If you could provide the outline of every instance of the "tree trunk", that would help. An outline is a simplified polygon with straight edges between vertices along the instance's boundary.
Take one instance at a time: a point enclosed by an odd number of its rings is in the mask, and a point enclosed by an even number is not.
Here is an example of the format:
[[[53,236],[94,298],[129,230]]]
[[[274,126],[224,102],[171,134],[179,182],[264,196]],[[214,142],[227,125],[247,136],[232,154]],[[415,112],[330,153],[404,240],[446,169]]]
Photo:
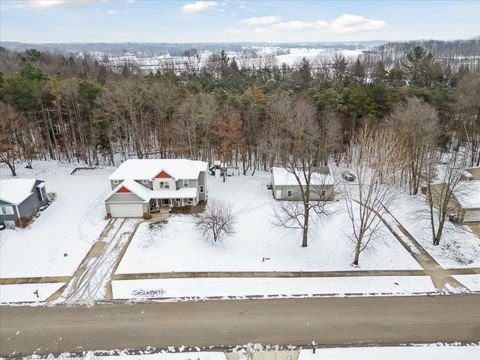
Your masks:
[[[310,212],[309,204],[307,203],[305,204],[304,205],[304,217],[303,234],[302,247],[307,247],[308,245],[308,239],[309,219],[309,210]]]

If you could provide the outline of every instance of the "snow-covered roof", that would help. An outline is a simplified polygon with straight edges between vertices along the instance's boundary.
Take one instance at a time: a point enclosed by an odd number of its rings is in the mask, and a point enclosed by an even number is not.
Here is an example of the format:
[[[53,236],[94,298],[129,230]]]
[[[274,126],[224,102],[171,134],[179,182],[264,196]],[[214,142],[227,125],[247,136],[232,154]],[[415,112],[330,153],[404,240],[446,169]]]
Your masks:
[[[298,186],[298,182],[294,174],[281,167],[273,167],[272,169],[273,181],[275,185],[283,186],[287,185]],[[313,185],[334,185],[334,178],[331,171],[330,167],[322,167],[317,171],[313,173],[310,184]],[[303,174],[301,170],[297,170],[297,174],[302,184],[305,185],[305,180]]]
[[[118,190],[124,187],[134,194],[138,196],[146,202],[152,199],[164,199],[183,198],[181,199],[190,198],[195,198],[197,194],[197,189],[193,187],[189,187],[181,188],[177,190],[169,189],[156,190],[152,190],[144,186],[133,180],[128,179],[119,184],[116,188],[109,193],[106,198],[106,201],[114,194],[118,192]]]
[[[0,180],[0,200],[10,203],[14,205],[18,205],[22,203],[32,193],[34,185],[35,185],[36,179],[32,178],[18,178],[12,179]]]
[[[454,190],[455,197],[460,204],[463,209],[480,208],[480,180],[470,180],[466,181],[461,181]]]
[[[197,179],[200,171],[206,171],[208,166],[206,162],[184,159],[131,159],[124,162],[109,176],[108,180],[123,180],[127,179],[138,180],[148,180],[152,179],[162,171],[164,171],[174,178],[177,179]]]

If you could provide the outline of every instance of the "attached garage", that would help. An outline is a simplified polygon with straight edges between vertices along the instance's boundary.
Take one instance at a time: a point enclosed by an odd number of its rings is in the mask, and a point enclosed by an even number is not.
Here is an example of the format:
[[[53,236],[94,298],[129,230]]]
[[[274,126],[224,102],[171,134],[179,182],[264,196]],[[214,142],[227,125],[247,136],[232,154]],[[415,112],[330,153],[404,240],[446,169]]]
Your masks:
[[[142,217],[143,215],[143,206],[140,202],[140,204],[110,204],[110,211],[111,217]]]
[[[128,218],[143,217],[145,213],[149,213],[149,200],[145,193],[149,189],[146,189],[141,185],[133,181],[125,181],[114,189],[107,197],[105,201],[106,211],[112,218]]]

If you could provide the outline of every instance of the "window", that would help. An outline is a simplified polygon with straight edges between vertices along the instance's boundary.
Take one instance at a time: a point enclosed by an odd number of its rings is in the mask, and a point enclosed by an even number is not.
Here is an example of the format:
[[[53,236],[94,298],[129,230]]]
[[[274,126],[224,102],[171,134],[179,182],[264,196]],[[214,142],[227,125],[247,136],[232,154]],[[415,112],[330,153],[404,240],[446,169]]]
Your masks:
[[[187,180],[183,180],[183,187],[188,187],[189,185],[189,181]]]
[[[287,195],[288,197],[292,196],[292,191],[290,190],[287,191]]]
[[[322,190],[321,192],[321,196],[324,197],[325,195],[325,190]]]
[[[0,209],[0,215],[13,215],[14,213],[13,206],[1,206]]]
[[[118,184],[121,182],[118,180],[113,180],[113,184]]]
[[[165,189],[169,189],[169,184],[167,183],[165,183],[164,186]]]
[[[149,182],[149,180],[142,180],[143,185],[144,184],[148,184]]]
[[[193,198],[188,198],[188,204],[192,204],[193,200]]]
[[[204,191],[204,185],[200,185],[200,193],[203,193]]]

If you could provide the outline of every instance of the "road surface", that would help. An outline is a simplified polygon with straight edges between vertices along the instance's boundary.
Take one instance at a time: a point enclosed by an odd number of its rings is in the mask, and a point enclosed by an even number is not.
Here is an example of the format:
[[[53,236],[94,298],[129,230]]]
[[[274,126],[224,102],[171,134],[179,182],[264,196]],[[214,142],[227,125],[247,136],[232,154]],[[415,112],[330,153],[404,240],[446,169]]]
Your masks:
[[[332,345],[368,343],[391,344],[415,342],[420,343],[445,341],[480,342],[480,295],[465,295],[401,297],[366,297],[254,300],[208,301],[140,304],[108,304],[89,307],[80,306],[30,307],[0,307],[0,355],[37,353],[42,354],[104,349],[140,349],[150,346],[161,348],[168,346],[230,346],[249,343],[306,345],[314,341],[321,345]]]

